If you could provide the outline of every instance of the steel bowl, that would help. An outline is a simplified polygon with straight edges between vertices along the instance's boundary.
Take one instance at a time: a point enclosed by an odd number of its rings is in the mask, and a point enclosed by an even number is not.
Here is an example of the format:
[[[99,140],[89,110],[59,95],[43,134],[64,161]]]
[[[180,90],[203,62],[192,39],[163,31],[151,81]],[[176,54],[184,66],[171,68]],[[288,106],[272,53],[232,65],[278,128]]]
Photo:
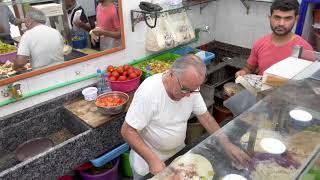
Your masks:
[[[24,161],[41,153],[46,151],[52,147],[53,147],[54,144],[52,140],[48,138],[43,137],[41,138],[35,138],[27,141],[19,145],[16,150],[16,159],[20,161]]]
[[[113,115],[121,113],[125,110],[129,99],[129,95],[126,94],[126,93],[118,91],[113,91],[105,93],[99,95],[97,98],[95,103],[98,109],[98,111],[106,115]],[[107,107],[105,106],[98,106],[97,103],[98,99],[104,97],[119,97],[125,100],[126,101],[122,104],[118,106]]]

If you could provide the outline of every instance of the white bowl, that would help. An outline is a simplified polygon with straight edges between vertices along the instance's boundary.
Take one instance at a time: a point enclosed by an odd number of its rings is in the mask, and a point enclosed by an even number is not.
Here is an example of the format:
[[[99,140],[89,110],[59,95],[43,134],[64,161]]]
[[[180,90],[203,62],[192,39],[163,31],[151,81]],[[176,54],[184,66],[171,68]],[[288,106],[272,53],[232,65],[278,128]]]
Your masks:
[[[88,101],[92,101],[96,99],[97,98],[97,94],[98,90],[96,87],[90,87],[83,89],[82,92],[83,95],[85,100]]]

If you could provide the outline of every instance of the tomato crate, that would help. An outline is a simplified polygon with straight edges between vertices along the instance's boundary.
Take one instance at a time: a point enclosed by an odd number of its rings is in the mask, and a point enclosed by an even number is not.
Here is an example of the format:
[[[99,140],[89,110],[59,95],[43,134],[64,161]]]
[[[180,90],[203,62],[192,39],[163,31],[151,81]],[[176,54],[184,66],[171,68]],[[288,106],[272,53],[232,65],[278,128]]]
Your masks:
[[[142,79],[144,79],[154,74],[160,73],[165,71],[170,68],[173,62],[181,56],[176,54],[170,53],[166,53],[161,55],[153,57],[154,58],[143,59],[139,61],[133,62],[131,65],[136,68],[140,69],[142,72]]]

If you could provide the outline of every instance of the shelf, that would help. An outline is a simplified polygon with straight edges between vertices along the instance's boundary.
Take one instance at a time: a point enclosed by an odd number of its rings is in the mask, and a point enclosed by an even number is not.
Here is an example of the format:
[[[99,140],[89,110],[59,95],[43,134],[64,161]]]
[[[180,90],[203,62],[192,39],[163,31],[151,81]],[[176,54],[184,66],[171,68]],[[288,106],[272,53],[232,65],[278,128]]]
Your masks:
[[[203,8],[209,3],[217,0],[192,0],[194,1],[186,0],[188,1],[183,1],[181,4],[173,6],[171,5],[165,4],[161,4],[159,5],[163,8],[161,11],[153,12],[149,12],[144,10],[138,9],[134,9],[130,11],[131,15],[131,20],[132,32],[134,32],[134,26],[140,22],[143,21],[146,15],[151,15],[149,16],[153,17],[156,15],[158,16],[159,14],[167,12],[170,13],[175,13],[179,12],[184,9],[186,10],[190,10],[190,7],[200,5],[200,13],[201,13]]]

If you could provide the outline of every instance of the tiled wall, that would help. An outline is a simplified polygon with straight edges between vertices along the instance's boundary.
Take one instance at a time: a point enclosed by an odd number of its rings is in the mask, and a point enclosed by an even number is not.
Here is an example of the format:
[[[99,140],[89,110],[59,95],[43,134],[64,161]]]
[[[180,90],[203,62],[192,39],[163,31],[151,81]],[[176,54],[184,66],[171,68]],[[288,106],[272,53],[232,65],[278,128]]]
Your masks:
[[[246,13],[246,9],[239,0],[221,0],[217,2],[217,12],[216,19],[217,23],[216,32],[216,36],[215,38],[219,41],[244,47],[250,48],[255,40],[264,35],[271,32],[269,25],[269,21],[268,16],[271,3],[263,2],[248,2],[250,6],[249,14]]]

